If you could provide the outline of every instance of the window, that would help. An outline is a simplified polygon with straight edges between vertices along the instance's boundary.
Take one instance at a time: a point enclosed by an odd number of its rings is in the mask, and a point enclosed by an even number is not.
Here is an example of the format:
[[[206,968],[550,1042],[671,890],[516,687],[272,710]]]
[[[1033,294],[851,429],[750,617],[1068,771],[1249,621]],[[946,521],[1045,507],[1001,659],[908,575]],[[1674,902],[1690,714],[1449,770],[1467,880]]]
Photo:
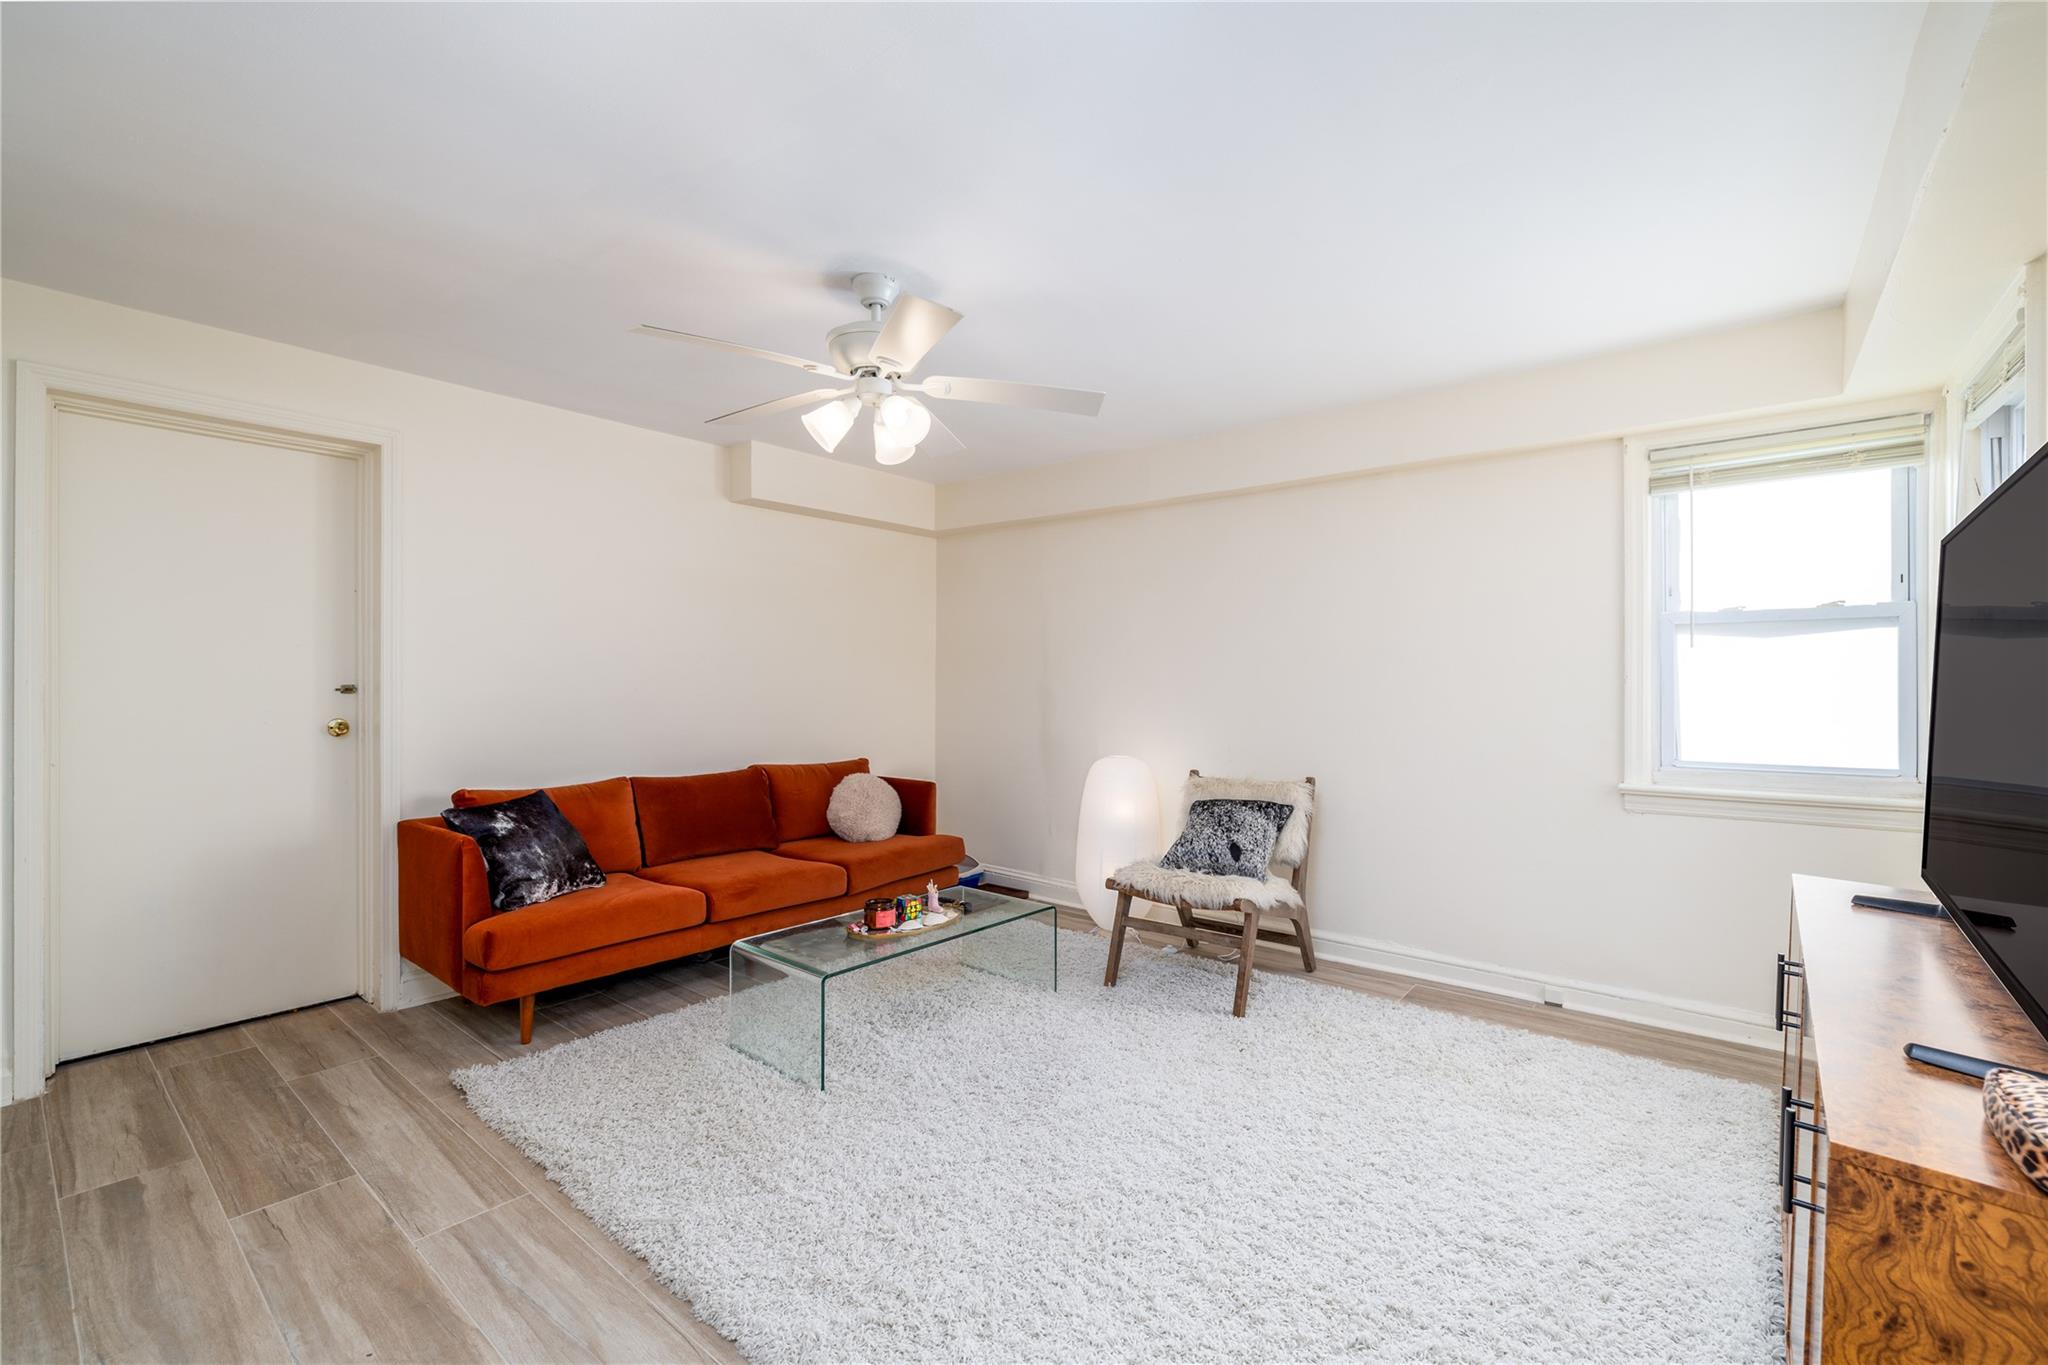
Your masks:
[[[1916,414],[1719,441],[1648,447],[1645,536],[1648,621],[1642,646],[1647,759],[1637,780],[1688,787],[1900,794],[1917,777],[1919,742],[1921,523],[1927,419]]]
[[[1965,390],[1961,474],[1974,483],[1967,501],[1971,506],[1994,490],[2024,462],[2030,452],[2024,398],[2025,351],[2023,325],[2018,322]]]
[[[1994,490],[2023,463],[2028,453],[2025,428],[2025,414],[2022,402],[2016,397],[1993,409],[1974,429],[1978,451],[1980,485],[1986,490]]]

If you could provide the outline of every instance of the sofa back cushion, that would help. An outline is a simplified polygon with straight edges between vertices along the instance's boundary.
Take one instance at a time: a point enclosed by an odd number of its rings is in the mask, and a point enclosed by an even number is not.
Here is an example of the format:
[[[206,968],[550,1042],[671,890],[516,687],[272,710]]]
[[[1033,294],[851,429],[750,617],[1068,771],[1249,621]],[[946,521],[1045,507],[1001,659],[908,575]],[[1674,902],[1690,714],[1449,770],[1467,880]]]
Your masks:
[[[765,775],[770,791],[777,835],[781,842],[824,835],[830,832],[827,811],[831,794],[840,779],[852,773],[867,773],[870,765],[865,757],[833,763],[755,765],[755,769]]]
[[[568,822],[581,834],[598,866],[605,872],[632,871],[640,866],[641,845],[635,814],[632,784],[628,778],[621,777],[598,782],[541,788],[497,789],[461,789],[451,794],[450,805],[461,808],[496,804],[525,796],[544,789]]]
[[[677,777],[636,777],[631,779],[645,865],[650,866],[721,853],[773,849],[778,841],[767,777],[758,767],[733,771]]]

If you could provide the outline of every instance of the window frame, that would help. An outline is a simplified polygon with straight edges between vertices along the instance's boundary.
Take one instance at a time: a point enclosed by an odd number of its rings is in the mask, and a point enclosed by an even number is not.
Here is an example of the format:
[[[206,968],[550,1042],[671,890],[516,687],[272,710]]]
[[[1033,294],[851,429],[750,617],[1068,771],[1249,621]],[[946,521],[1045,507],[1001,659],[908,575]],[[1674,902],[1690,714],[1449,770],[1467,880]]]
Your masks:
[[[1657,605],[1657,690],[1658,750],[1652,780],[1678,784],[1733,773],[1775,779],[1780,775],[1919,781],[1919,720],[1915,681],[1920,671],[1918,535],[1926,467],[1923,463],[1891,469],[1891,600],[1874,604],[1695,611],[1670,604],[1682,579],[1677,528],[1680,494],[1647,493],[1652,500],[1650,547],[1653,595]],[[1766,625],[1799,622],[1889,621],[1897,625],[1898,751],[1901,765],[1893,769],[1861,769],[1788,764],[1687,762],[1677,757],[1676,634],[1687,626]]]
[[[1969,383],[1956,385],[1960,415],[1962,472],[1975,484],[1970,504],[1984,500],[2025,461],[2036,443],[2027,434],[2031,423],[2026,408],[2026,382],[2029,365],[2024,279],[2016,279],[1989,317],[1998,334],[1984,340],[1981,357]],[[1995,455],[1989,447],[1991,439],[2002,439],[2004,449]],[[1995,422],[2004,430],[1994,433],[1985,429]]]
[[[1982,497],[1987,497],[2022,465],[2030,454],[2024,396],[2024,372],[2013,375],[1973,418],[1966,416],[1965,442]],[[1989,448],[1994,439],[2002,444],[1996,454]],[[1986,430],[1995,424],[2004,428],[2001,432]]]
[[[1932,599],[1933,571],[1927,551],[1941,487],[1936,415],[1943,406],[1939,394],[1916,393],[1851,405],[1778,414],[1775,418],[1628,435],[1622,439],[1623,613],[1623,770],[1618,789],[1624,810],[1634,813],[1699,816],[1888,830],[1919,830],[1923,796],[1920,744],[1927,722],[1932,614],[1919,605]],[[1669,674],[1661,665],[1661,586],[1665,568],[1652,562],[1652,546],[1667,539],[1652,536],[1651,449],[1718,441],[1757,440],[1812,427],[1898,417],[1926,419],[1929,431],[1927,457],[1908,468],[1911,486],[1903,518],[1894,516],[1894,564],[1906,564],[1908,610],[1880,603],[1870,613],[1888,616],[1897,611],[1913,645],[1901,645],[1902,773],[1895,775],[1833,770],[1665,764],[1665,717],[1674,713],[1662,696]],[[1770,612],[1744,613],[1759,623]],[[1894,576],[1895,604],[1902,587]],[[1839,616],[1854,609],[1830,609]]]

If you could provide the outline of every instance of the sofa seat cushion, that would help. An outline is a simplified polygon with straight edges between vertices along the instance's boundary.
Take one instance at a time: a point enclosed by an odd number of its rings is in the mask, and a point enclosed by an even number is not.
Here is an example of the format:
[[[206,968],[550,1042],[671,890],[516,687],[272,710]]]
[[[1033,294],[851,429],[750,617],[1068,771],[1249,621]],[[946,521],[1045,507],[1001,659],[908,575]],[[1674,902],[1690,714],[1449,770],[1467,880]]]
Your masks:
[[[450,805],[459,808],[493,805],[527,796],[536,790],[544,790],[571,825],[581,834],[598,866],[605,872],[631,872],[641,864],[641,846],[631,781],[623,777],[604,781],[543,788],[487,789],[461,789],[451,794]]]
[[[841,779],[851,773],[869,772],[869,762],[865,757],[829,763],[753,765],[764,776],[769,786],[779,843],[831,834],[827,812],[831,794]]]
[[[773,849],[778,839],[766,775],[756,767],[735,771],[675,777],[639,777],[631,778],[645,865],[659,865],[726,852]]]
[[[705,896],[696,890],[653,882],[627,873],[610,874],[602,886],[571,892],[536,905],[488,916],[471,926],[463,935],[464,953],[470,964],[493,971],[523,966],[657,934],[690,928],[706,922],[708,910]]]
[[[707,899],[710,921],[719,922],[846,894],[847,878],[843,868],[818,861],[806,861],[758,851],[738,851],[673,862],[644,869],[639,875],[666,885],[692,888]]]
[[[921,835],[899,834],[879,841],[855,843],[828,836],[790,841],[779,846],[776,851],[783,857],[833,864],[845,870],[848,878],[847,892],[859,892],[899,879],[952,868],[966,857],[964,842],[959,836],[940,834]]]

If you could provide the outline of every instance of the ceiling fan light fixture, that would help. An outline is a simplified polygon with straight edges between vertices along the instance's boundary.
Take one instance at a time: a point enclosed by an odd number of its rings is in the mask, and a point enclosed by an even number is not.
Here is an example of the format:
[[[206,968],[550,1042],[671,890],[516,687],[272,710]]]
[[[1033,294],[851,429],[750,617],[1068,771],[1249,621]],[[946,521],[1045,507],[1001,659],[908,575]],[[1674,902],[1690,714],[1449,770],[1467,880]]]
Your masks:
[[[694,344],[797,369],[837,386],[852,382],[851,393],[839,387],[818,388],[758,403],[707,420],[714,424],[739,424],[800,412],[807,432],[825,452],[834,454],[859,417],[862,406],[877,408],[874,428],[878,461],[886,465],[903,463],[927,442],[938,456],[965,449],[959,437],[920,399],[927,398],[1096,416],[1102,407],[1103,393],[1035,384],[930,375],[915,379],[927,355],[962,319],[958,311],[902,290],[898,281],[880,272],[862,272],[851,279],[866,316],[827,332],[829,363],[652,324],[639,325],[639,333]]]
[[[887,431],[891,441],[912,447],[924,440],[931,430],[931,416],[928,410],[914,399],[900,394],[891,394],[880,402],[877,412],[878,440],[883,429]]]
[[[903,440],[889,429],[883,417],[879,412],[874,422],[875,457],[877,462],[885,466],[892,466],[907,462],[916,452],[915,442]]]
[[[825,452],[832,453],[854,424],[860,405],[856,397],[849,395],[828,402],[803,414],[802,421],[809,434]]]

